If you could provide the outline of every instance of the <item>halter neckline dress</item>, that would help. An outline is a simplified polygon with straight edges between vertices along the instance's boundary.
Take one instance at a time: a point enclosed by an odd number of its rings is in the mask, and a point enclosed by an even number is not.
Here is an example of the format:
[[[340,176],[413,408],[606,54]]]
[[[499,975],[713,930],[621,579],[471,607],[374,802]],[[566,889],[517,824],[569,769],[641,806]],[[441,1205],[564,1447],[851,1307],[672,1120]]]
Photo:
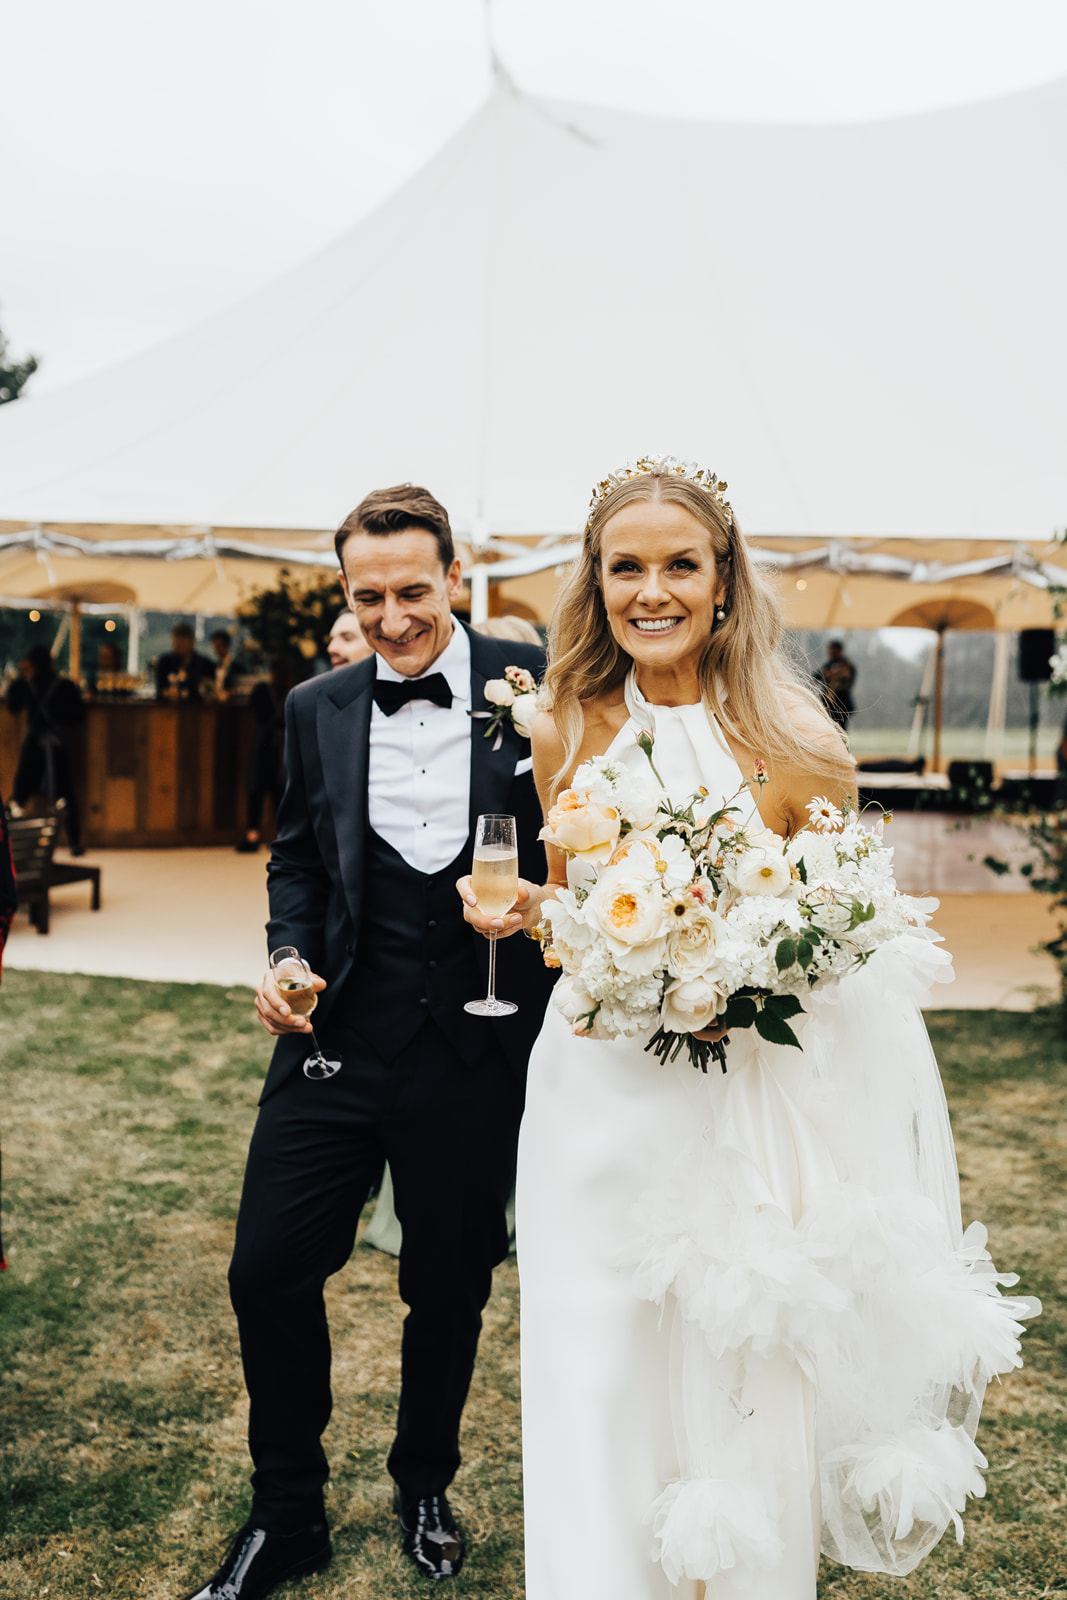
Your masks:
[[[726,1075],[655,1060],[640,1040],[577,1039],[551,1005],[531,1060],[517,1179],[527,1600],[815,1600],[819,1549],[850,1566],[897,1573],[910,1571],[958,1516],[967,1492],[980,1493],[982,1457],[972,1442],[987,1377],[1016,1365],[1025,1303],[1001,1297],[979,1224],[963,1235],[953,1146],[943,1091],[916,1000],[952,967],[927,930],[914,929],[829,993],[810,997],[798,1027],[803,1050],[768,1045],[749,1029],[730,1039]],[[607,753],[647,774],[638,733],[653,732],[657,772],[676,802],[703,785],[716,800],[736,794],[743,776],[705,705],[650,706],[630,674],[625,691],[629,718]],[[570,862],[572,888],[588,869]]]

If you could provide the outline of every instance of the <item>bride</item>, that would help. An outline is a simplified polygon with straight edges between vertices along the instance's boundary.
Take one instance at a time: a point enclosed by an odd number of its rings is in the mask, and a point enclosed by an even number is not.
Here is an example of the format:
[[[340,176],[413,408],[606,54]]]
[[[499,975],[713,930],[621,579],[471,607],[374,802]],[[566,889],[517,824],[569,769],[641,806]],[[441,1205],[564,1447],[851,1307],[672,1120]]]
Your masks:
[[[974,1435],[987,1378],[1020,1364],[1018,1334],[1034,1303],[1002,1298],[980,1225],[962,1231],[955,1159],[943,1093],[917,1002],[932,979],[951,977],[949,960],[920,927],[882,949],[834,991],[812,993],[797,1027],[803,1050],[767,1044],[749,1029],[728,1041],[726,1076],[654,1059],[642,1039],[588,1040],[551,1007],[532,1057],[519,1157],[517,1231],[522,1301],[522,1401],[527,1600],[814,1600],[819,1552],[856,1568],[903,1575],[920,1561],[983,1486]],[[534,767],[545,812],[582,762],[601,753],[648,773],[638,737],[653,735],[657,775],[676,802],[703,785],[717,806],[765,761],[770,777],[758,792],[761,821],[782,836],[803,827],[812,798],[854,802],[853,764],[840,734],[779,653],[781,613],[751,562],[718,480],[671,458],[646,458],[597,485],[578,562],[561,592],[551,628],[546,712],[533,730]],[[515,912],[493,923],[479,914],[468,880],[460,880],[467,920],[482,931],[535,932],[544,900],[569,879],[565,859],[550,848],[547,885],[523,884]],[[571,861],[572,887],[586,869]]]

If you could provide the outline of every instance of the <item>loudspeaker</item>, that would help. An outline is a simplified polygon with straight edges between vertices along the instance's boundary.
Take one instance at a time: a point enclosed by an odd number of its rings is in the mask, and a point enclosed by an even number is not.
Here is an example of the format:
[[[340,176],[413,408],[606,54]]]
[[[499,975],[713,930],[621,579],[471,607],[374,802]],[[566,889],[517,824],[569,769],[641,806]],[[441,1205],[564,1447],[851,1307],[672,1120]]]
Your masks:
[[[1024,682],[1041,682],[1051,679],[1050,657],[1056,652],[1056,633],[1050,629],[1025,629],[1019,635],[1018,676]]]

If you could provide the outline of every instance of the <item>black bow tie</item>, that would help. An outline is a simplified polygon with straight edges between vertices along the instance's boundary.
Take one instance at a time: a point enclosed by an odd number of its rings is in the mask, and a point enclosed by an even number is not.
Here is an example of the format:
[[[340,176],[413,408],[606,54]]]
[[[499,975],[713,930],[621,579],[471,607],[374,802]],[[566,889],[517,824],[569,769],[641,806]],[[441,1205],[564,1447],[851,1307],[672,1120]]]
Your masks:
[[[452,692],[444,675],[438,671],[425,677],[396,681],[376,679],[373,691],[374,701],[386,716],[390,716],[412,700],[427,700],[446,709],[451,708],[453,699]]]

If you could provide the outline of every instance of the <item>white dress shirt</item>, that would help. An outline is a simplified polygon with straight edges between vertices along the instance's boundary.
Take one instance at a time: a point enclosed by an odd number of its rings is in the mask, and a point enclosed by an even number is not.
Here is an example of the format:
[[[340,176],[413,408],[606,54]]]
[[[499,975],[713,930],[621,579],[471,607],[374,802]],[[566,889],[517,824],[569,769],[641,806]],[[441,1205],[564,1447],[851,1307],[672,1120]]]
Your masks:
[[[449,710],[428,700],[413,700],[387,717],[375,703],[372,707],[369,740],[368,814],[371,827],[414,867],[425,873],[437,872],[455,860],[469,835],[471,670],[469,638],[461,625],[454,624],[451,642],[423,676],[442,673],[452,691],[453,703]],[[376,677],[398,683],[416,681],[405,677],[375,655]]]

